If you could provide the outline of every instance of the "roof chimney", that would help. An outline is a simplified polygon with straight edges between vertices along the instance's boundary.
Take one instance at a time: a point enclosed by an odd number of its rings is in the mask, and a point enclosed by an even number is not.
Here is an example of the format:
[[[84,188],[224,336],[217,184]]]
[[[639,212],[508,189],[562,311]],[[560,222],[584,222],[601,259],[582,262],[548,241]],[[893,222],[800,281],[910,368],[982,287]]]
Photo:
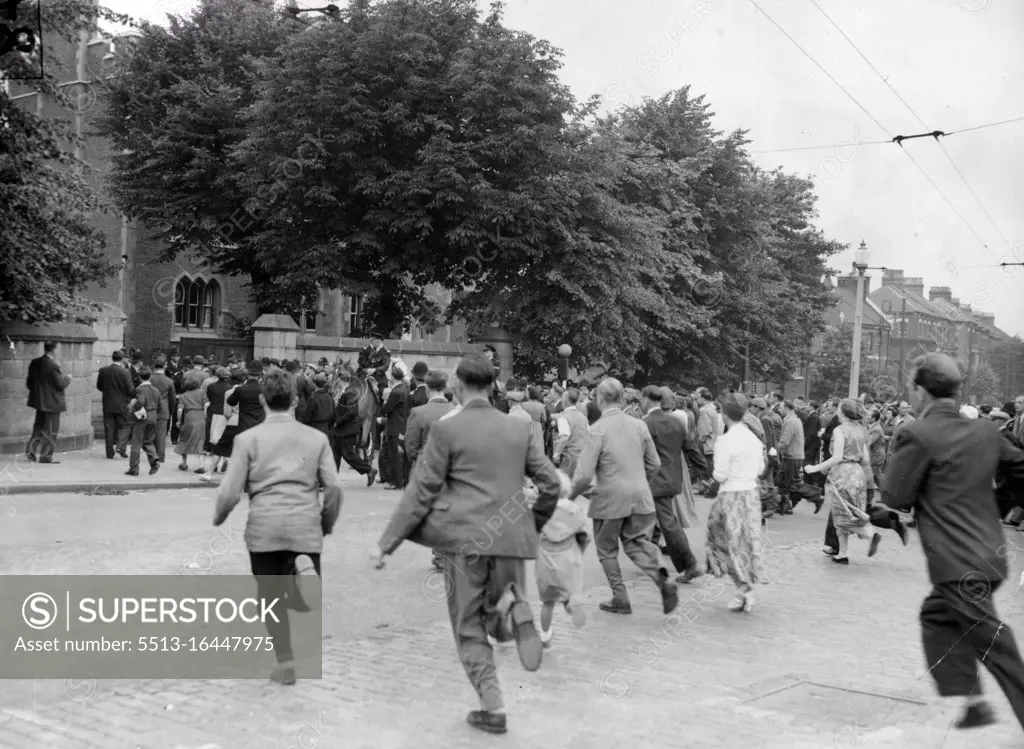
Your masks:
[[[995,314],[983,313],[985,314],[978,314],[977,317],[985,324],[992,327],[995,327]]]
[[[932,287],[930,288],[928,297],[929,301],[933,301],[937,299],[944,299],[952,304],[952,293],[950,287],[939,286],[941,287]]]
[[[886,269],[883,274],[882,286],[899,286],[903,285],[904,271],[897,269]]]
[[[902,282],[903,287],[909,291],[923,297],[924,295],[924,284],[923,277],[905,277]]]

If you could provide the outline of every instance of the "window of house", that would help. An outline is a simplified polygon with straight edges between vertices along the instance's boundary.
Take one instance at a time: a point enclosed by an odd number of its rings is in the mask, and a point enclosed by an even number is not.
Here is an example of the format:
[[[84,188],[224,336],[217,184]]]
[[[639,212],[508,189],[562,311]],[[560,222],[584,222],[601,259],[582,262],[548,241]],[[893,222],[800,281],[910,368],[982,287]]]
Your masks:
[[[350,334],[354,331],[361,331],[363,326],[363,297],[359,295],[345,294],[343,297],[344,302],[346,334]]]
[[[323,299],[319,290],[311,302],[305,297],[302,298],[300,312],[296,315],[292,315],[292,318],[300,328],[301,331],[308,333],[316,333],[317,319],[323,311]]]
[[[176,283],[174,305],[174,323],[176,327],[192,331],[204,331],[211,332],[216,330],[221,301],[219,284],[212,280],[208,282],[201,279],[194,279],[184,276]]]

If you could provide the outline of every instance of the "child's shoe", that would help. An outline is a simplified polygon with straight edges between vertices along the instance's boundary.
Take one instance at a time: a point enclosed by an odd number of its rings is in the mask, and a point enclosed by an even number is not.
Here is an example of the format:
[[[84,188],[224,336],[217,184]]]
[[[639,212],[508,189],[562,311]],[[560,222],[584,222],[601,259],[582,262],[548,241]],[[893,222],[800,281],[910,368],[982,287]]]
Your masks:
[[[553,635],[553,625],[552,628],[545,631],[543,628],[539,628],[538,632],[542,646],[546,649],[551,647],[551,642]]]
[[[586,622],[586,614],[582,608],[568,601],[564,605],[565,610],[570,615],[574,628],[580,628],[584,626]]]

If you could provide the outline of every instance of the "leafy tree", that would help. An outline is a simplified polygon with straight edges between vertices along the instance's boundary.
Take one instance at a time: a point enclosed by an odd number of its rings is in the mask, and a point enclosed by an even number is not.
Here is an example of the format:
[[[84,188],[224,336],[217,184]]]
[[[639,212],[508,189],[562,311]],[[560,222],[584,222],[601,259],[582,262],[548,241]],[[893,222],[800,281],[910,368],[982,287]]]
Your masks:
[[[853,351],[853,327],[847,325],[837,329],[831,329],[824,334],[820,349],[813,360],[815,377],[811,387],[811,394],[813,398],[844,397],[848,395]],[[868,355],[868,351],[862,347],[859,374],[859,384],[858,395],[864,392],[877,401],[885,401],[898,397],[902,383],[898,378],[898,372],[884,372]]]
[[[982,360],[966,374],[962,389],[965,396],[970,400],[980,402],[997,402],[1002,392],[1002,388],[999,378],[988,361]]]
[[[30,322],[55,322],[86,317],[99,306],[81,297],[90,284],[103,282],[118,271],[105,257],[105,236],[90,223],[90,215],[105,208],[89,188],[85,175],[87,166],[67,147],[78,142],[67,121],[41,118],[27,108],[15,106],[7,89],[0,87],[0,278],[0,319],[18,319]],[[48,62],[42,80],[29,80],[40,71],[39,47],[25,54],[13,52],[0,57],[0,79],[11,80],[50,99],[69,105],[57,84],[59,56],[53,54],[55,45],[75,43],[79,33],[92,28],[100,18],[122,22],[125,18],[80,0],[53,0],[44,7],[42,48]],[[18,17],[35,18],[34,4],[24,3]]]
[[[999,393],[1003,400],[1011,399],[1018,393],[1024,392],[1024,341],[1018,336],[1001,342],[990,349],[987,353],[987,359],[1000,381]]]

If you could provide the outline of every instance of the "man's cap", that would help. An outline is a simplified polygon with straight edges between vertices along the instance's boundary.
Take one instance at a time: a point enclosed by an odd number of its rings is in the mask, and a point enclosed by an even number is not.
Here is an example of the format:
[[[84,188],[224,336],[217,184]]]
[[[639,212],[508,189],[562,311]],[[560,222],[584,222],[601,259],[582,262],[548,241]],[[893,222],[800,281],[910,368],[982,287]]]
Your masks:
[[[262,362],[258,360],[253,360],[255,361],[250,362],[247,368],[248,373],[253,375],[257,375],[262,374],[263,370],[263,366]]]
[[[423,361],[417,361],[412,368],[412,375],[418,378],[422,378],[426,376],[429,370],[428,364]]]
[[[281,366],[281,362],[277,359],[275,359],[271,358],[269,364],[272,366],[280,368]]]
[[[762,409],[767,409],[768,407],[766,400],[762,397],[754,397],[751,402],[751,406]]]
[[[136,350],[132,354],[132,359],[131,357],[132,362],[140,362],[144,361],[144,357],[141,351]]]
[[[519,390],[518,389],[520,385],[520,379],[513,377],[511,377],[506,380],[505,385],[506,390],[511,391]]]
[[[200,355],[198,355],[193,358],[193,365],[205,365],[207,362],[205,358]]]
[[[391,368],[392,377],[397,380],[404,379],[405,375],[405,372],[401,366],[396,364]]]
[[[444,373],[437,371],[428,371],[425,376],[424,379],[426,386],[431,390],[443,390],[447,384],[447,378]]]
[[[313,383],[319,387],[325,386],[327,382],[327,378],[326,374],[322,373],[317,373],[313,378]]]

